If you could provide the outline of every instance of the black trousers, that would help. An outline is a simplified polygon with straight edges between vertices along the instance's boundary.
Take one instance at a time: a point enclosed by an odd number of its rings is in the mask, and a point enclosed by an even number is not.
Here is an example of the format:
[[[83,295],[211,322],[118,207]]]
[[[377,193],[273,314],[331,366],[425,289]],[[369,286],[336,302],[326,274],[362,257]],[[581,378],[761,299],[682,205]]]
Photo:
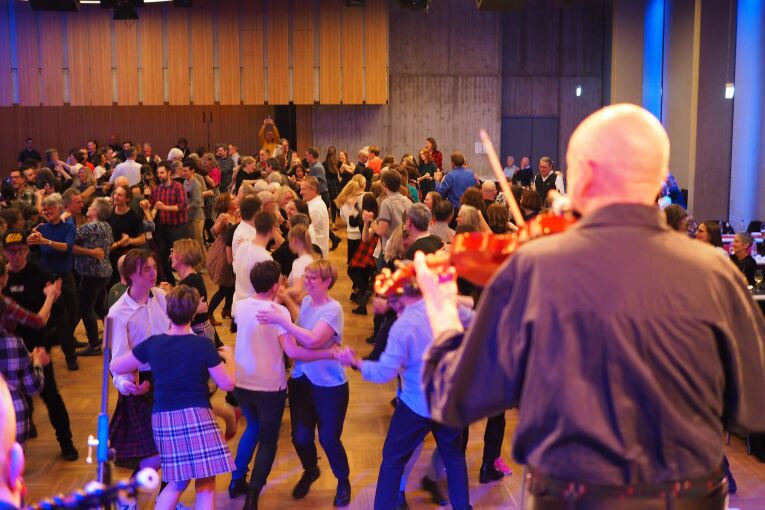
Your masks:
[[[230,312],[232,305],[235,288],[234,286],[228,287],[220,286],[212,297],[209,302],[208,311],[211,316],[220,304],[225,298],[224,310],[228,310]]]
[[[163,281],[166,281],[172,285],[176,283],[173,274],[170,259],[170,251],[174,242],[180,239],[189,238],[189,231],[187,225],[169,226],[157,225],[154,235],[157,243],[160,260],[157,262],[163,267]]]
[[[236,480],[246,477],[249,464],[257,446],[253,469],[249,484],[251,488],[259,491],[265,485],[276,455],[279,435],[287,394],[286,390],[270,392],[260,391],[253,391],[235,387],[234,393],[247,423],[247,427],[240,439],[235,458],[236,469],[232,474],[232,479]]]
[[[493,463],[501,454],[501,449],[504,438],[505,426],[506,424],[504,412],[487,420],[484,436],[483,463]]]
[[[362,296],[369,291],[371,278],[376,268],[372,267],[362,268],[350,267],[348,269],[348,274],[353,283],[353,287],[356,289],[357,295]]]
[[[62,282],[62,288],[60,297],[53,306],[51,322],[56,325],[54,337],[58,342],[67,360],[76,358],[76,340],[74,336],[74,332],[80,319],[80,314],[77,283],[76,283],[73,272],[59,274]]]
[[[349,388],[348,383],[332,387],[315,386],[305,375],[296,379],[292,377],[288,382],[292,435],[292,441],[304,470],[317,467],[317,450],[315,444],[315,429],[318,429],[320,443],[325,452],[335,477],[339,480],[348,479],[350,472],[347,455],[341,440],[342,433],[349,400]]]
[[[349,266],[352,259],[361,242],[361,239],[347,239],[347,265]],[[350,275],[350,267],[349,268],[349,277]]]
[[[81,316],[86,332],[88,343],[92,346],[100,346],[100,341],[98,335],[98,317],[103,318],[107,313],[105,301],[109,277],[100,277],[81,275],[79,289],[79,301],[81,312]]]
[[[69,416],[62,397],[58,389],[53,369],[53,361],[43,368],[44,380],[44,385],[40,395],[47,408],[50,422],[55,431],[57,440],[62,447],[72,444],[72,435]],[[27,401],[31,418],[34,410],[32,397],[27,396]]]

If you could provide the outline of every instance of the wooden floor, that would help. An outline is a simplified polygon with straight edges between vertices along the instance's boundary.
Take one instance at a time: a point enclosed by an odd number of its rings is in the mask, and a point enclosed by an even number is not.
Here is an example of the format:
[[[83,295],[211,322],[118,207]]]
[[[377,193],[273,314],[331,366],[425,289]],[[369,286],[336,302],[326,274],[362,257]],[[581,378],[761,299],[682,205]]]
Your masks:
[[[67,372],[60,350],[54,353],[58,382],[70,415],[75,442],[81,453],[81,460],[73,463],[62,461],[44,405],[37,399],[35,420],[39,431],[39,438],[28,442],[26,480],[28,487],[28,503],[56,493],[66,493],[82,487],[96,477],[96,466],[85,463],[87,435],[95,435],[101,396],[102,358],[81,358],[78,372]],[[350,372],[350,403],[343,436],[343,441],[349,456],[353,497],[350,509],[371,509],[383,442],[392,410],[389,402],[394,395],[394,384],[378,385],[363,381],[357,372]],[[325,458],[320,459],[321,476],[306,499],[297,502],[290,497],[291,490],[301,473],[301,467],[289,438],[289,411],[284,416],[276,462],[260,501],[260,509],[331,509],[336,484]],[[510,461],[514,474],[494,484],[478,485],[478,478],[483,442],[484,422],[471,426],[468,455],[471,501],[476,509],[521,509],[521,467]],[[727,451],[739,489],[738,495],[731,497],[730,507],[751,510],[765,508],[765,466],[746,453],[743,441],[734,438]],[[353,315],[349,304],[350,282],[345,273],[345,242],[330,257],[340,269],[340,279],[331,294],[343,304],[345,312],[345,329],[343,341],[364,355],[372,348],[363,341],[370,334],[372,318]],[[407,496],[411,509],[434,508],[418,485],[435,443],[428,437],[425,449],[411,477]],[[229,500],[226,489],[231,478],[224,476],[218,478],[217,508],[240,510],[245,499]],[[509,462],[509,445],[516,422],[516,413],[509,410],[503,456]],[[233,345],[236,338],[228,332],[228,320],[218,330],[226,344]],[[194,489],[189,487],[182,499],[184,504],[194,507]],[[228,445],[235,452],[244,423],[241,419],[239,434]],[[130,470],[116,469],[116,478],[124,478],[130,476]],[[116,393],[110,385],[110,415],[116,399]],[[78,338],[85,339],[81,324],[78,330]],[[212,295],[213,285],[208,283],[208,293]],[[219,391],[214,398],[223,399]]]

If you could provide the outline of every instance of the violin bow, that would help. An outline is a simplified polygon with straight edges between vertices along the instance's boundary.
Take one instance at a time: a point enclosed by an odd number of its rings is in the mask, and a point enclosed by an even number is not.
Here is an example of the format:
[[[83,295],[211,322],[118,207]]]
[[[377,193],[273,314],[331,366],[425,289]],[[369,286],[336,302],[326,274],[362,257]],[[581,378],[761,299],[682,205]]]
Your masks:
[[[481,129],[479,134],[481,139],[492,169],[504,195],[515,223],[518,228],[522,228],[525,224],[523,216],[512,192],[497,155],[492,142],[485,129]]]

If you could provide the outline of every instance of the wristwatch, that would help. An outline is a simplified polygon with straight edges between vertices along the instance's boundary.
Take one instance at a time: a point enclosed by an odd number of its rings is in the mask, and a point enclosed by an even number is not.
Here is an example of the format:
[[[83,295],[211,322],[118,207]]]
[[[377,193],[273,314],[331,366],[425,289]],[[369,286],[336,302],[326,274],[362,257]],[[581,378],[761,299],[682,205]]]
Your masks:
[[[52,242],[54,241],[51,240],[47,240],[48,242],[48,246],[52,246]]]

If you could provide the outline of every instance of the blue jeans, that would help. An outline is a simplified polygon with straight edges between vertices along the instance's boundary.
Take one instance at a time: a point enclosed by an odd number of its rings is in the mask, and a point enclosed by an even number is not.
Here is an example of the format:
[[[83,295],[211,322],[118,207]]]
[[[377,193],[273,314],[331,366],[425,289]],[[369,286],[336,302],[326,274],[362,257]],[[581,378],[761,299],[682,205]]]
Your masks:
[[[454,510],[470,510],[468,480],[465,456],[462,446],[462,429],[447,427],[415,413],[399,399],[391,420],[383,449],[383,457],[379,473],[374,503],[374,510],[389,510],[396,507],[398,492],[405,466],[414,451],[423,441],[429,431],[433,434],[447,472],[448,489],[450,502]]]
[[[260,490],[265,485],[276,455],[278,438],[287,394],[286,390],[272,392],[252,391],[236,387],[234,392],[247,423],[247,427],[242,435],[236,452],[235,463],[236,469],[232,474],[232,481],[247,477],[248,467],[257,446],[260,443],[255,459],[249,487]]]
[[[310,382],[306,376],[291,378],[288,383],[293,444],[305,471],[317,466],[317,452],[315,444],[315,429],[318,428],[319,441],[326,454],[335,477],[340,481],[349,478],[349,467],[347,455],[341,440],[342,432],[349,399],[349,390],[348,383],[332,387],[317,386]]]

